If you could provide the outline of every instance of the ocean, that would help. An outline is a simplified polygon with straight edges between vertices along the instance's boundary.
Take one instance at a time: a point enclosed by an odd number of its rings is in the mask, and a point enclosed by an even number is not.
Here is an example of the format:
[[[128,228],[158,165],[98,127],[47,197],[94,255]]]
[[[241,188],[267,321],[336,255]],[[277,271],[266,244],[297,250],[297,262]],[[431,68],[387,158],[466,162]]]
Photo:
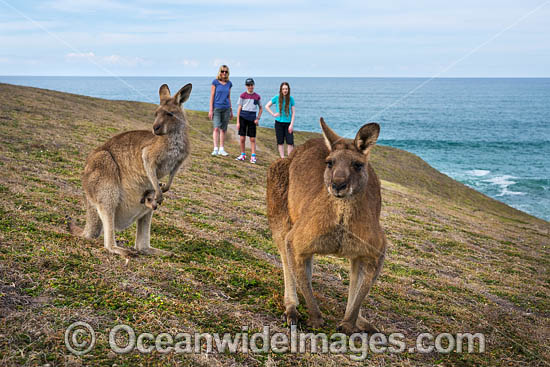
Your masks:
[[[352,138],[360,126],[367,122],[376,121],[382,126],[378,143],[404,149],[419,156],[439,171],[487,195],[540,218],[550,221],[550,78],[439,78],[431,80],[427,78],[302,78],[256,77],[256,90],[261,96],[264,104],[277,93],[281,81],[289,81],[296,104],[296,119],[295,126],[296,130],[320,131],[319,120],[321,115],[338,134]],[[169,85],[173,93],[188,82],[193,83],[193,92],[185,107],[194,110],[207,110],[212,77],[125,77],[120,79],[108,77],[66,77],[0,76],[0,82],[43,88],[115,100],[131,100],[158,103],[158,89],[163,82]],[[239,95],[244,89],[244,77],[233,77],[232,101],[235,106]],[[265,113],[260,125],[273,127],[273,118]]]

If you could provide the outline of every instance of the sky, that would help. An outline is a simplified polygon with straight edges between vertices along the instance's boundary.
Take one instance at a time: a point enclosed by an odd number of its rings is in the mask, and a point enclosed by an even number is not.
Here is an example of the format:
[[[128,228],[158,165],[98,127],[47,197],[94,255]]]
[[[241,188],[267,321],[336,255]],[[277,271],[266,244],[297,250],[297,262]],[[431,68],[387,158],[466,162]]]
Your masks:
[[[0,75],[157,76],[213,76],[221,63],[229,65],[232,76],[380,77],[550,77],[550,0],[534,0],[392,1],[384,0],[368,1],[333,1],[169,0],[48,0],[44,1],[0,0]]]

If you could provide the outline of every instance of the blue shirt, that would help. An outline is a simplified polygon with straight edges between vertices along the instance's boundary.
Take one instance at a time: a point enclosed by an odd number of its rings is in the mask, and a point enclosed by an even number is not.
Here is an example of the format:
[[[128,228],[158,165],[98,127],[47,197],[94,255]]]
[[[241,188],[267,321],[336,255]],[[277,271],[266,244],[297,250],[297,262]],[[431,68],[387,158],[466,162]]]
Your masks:
[[[292,107],[296,105],[292,96],[290,96],[290,101],[289,112],[287,115],[285,112],[285,102],[283,99],[282,106],[282,110],[280,111],[278,102],[279,98],[279,96],[277,95],[271,99],[271,104],[275,105],[276,113],[279,112],[281,113],[279,117],[276,118],[277,121],[285,123],[291,123]]]
[[[214,108],[220,108],[224,109],[226,108],[230,108],[230,103],[229,96],[230,90],[232,86],[232,82],[228,81],[225,85],[221,83],[218,79],[214,79],[212,83],[215,87],[214,102]]]

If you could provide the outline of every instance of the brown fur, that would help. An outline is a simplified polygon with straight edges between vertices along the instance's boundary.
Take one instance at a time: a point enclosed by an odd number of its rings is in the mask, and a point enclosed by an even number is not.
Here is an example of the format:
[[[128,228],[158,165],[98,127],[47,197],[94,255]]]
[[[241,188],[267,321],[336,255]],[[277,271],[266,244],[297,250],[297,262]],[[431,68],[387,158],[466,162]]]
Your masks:
[[[108,251],[125,256],[135,254],[131,250],[117,246],[115,240],[115,231],[125,229],[137,220],[137,228],[135,250],[141,253],[166,255],[170,252],[150,247],[150,228],[153,211],[163,201],[163,193],[170,189],[174,177],[189,153],[188,122],[181,105],[189,98],[192,86],[188,84],[182,88],[172,97],[168,87],[165,83],[159,90],[160,104],[155,113],[155,119],[152,131],[143,130],[129,131],[115,136],[93,151],[87,158],[82,180],[82,184],[86,197],[87,216],[85,229],[79,230],[74,224],[70,226],[71,232],[88,238],[96,238],[104,231],[104,245]],[[159,180],[169,174],[167,185],[160,184]],[[149,190],[155,194],[151,200]],[[144,201],[149,197],[149,202]]]
[[[380,272],[386,248],[386,239],[379,222],[381,206],[380,183],[368,160],[370,151],[378,139],[379,125],[374,123],[364,125],[359,131],[354,140],[344,139],[335,134],[321,118],[324,139],[311,139],[299,147],[286,159],[279,159],[271,165],[267,180],[267,204],[269,224],[282,259],[285,285],[285,314],[289,325],[297,322],[297,305],[296,284],[304,296],[309,312],[309,326],[320,327],[323,321],[311,287],[313,254],[331,254],[351,259],[350,282],[348,301],[343,321],[339,324],[339,329],[348,334],[364,331],[368,332],[376,330],[360,313],[360,306]]]

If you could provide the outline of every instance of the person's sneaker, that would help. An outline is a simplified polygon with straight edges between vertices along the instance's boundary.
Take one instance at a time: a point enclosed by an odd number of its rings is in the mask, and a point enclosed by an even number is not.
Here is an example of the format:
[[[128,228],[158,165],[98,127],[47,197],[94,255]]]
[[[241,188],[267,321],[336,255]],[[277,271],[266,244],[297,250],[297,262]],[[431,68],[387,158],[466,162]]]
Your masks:
[[[219,154],[218,149],[219,148],[214,148],[211,154],[213,156],[217,155]]]
[[[236,160],[241,161],[245,161],[246,159],[246,155],[243,153],[239,155],[236,159]]]
[[[222,146],[218,151],[218,154],[223,156],[227,156],[228,154],[224,149]]]
[[[251,163],[255,164],[257,160],[256,157],[256,155],[254,154],[252,154],[250,159],[250,163]]]

